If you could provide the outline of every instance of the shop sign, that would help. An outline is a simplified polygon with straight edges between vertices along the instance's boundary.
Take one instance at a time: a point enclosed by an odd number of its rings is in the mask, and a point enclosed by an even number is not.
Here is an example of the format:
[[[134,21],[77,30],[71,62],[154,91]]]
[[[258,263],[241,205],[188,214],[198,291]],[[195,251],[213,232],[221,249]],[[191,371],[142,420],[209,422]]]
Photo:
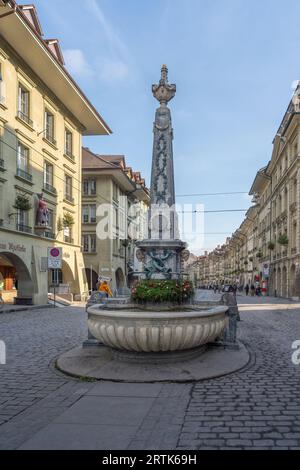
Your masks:
[[[9,242],[8,244],[4,243],[0,243],[0,249],[3,250],[8,250],[14,252],[26,252],[26,248],[24,245],[16,244]]]

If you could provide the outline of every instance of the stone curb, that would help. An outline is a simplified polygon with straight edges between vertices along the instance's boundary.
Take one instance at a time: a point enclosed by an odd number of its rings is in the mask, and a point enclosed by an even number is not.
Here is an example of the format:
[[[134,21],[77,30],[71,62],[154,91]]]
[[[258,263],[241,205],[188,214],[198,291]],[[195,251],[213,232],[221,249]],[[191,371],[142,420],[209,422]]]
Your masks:
[[[80,348],[74,348],[58,357],[55,362],[55,366],[58,371],[64,374],[74,378],[91,382],[96,381],[126,382],[137,383],[153,383],[157,382],[168,383],[192,383],[216,378],[236,372],[246,368],[251,362],[251,355],[245,344],[239,342],[240,349],[238,351],[216,347],[212,347],[198,357],[190,360],[180,360],[176,363],[148,364],[140,364],[122,361],[116,359],[108,347],[104,346],[93,348],[84,349]]]
[[[47,304],[43,305],[35,305],[20,307],[12,306],[11,308],[7,309],[0,310],[0,316],[1,314],[10,313],[14,313],[21,312],[29,310],[41,309],[50,308],[54,308],[53,305]]]

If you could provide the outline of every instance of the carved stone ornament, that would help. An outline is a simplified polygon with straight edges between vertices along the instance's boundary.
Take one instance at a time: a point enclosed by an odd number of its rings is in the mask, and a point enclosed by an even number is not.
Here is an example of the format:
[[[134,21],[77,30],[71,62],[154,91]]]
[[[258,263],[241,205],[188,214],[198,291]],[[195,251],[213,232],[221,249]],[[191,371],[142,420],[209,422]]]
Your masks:
[[[166,65],[163,65],[161,69],[161,80],[160,78],[159,84],[156,84],[152,85],[152,92],[154,97],[159,101],[161,105],[165,105],[166,104],[175,96],[176,90],[176,85],[174,84],[169,84],[168,81],[168,70]]]
[[[137,249],[136,253],[136,257],[139,262],[143,262],[145,259],[145,252],[143,250],[139,249]]]
[[[181,257],[183,261],[187,261],[189,258],[190,254],[189,250],[183,250],[181,253]]]

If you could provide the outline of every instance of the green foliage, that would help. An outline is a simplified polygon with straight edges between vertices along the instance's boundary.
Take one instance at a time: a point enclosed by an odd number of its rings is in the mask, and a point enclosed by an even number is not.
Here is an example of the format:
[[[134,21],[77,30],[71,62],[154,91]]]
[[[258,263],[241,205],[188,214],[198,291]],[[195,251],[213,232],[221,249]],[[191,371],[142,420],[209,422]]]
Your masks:
[[[182,303],[188,300],[194,293],[193,285],[190,281],[172,280],[143,280],[138,282],[138,284],[132,288],[131,293],[132,300],[139,302],[146,302],[159,303],[163,302]]]
[[[57,231],[59,232],[63,230],[64,226],[63,227],[63,222],[61,217],[59,217],[57,221]]]
[[[15,201],[13,207],[18,210],[29,211],[32,207],[32,206],[29,200],[28,196],[27,196],[23,194],[18,194],[15,199]]]
[[[280,235],[277,240],[277,242],[281,245],[288,245],[288,243],[289,241],[286,233],[285,233],[281,235]]]
[[[268,249],[270,250],[274,250],[275,246],[275,243],[271,241],[268,243]]]
[[[71,214],[67,212],[67,213],[64,214],[63,219],[63,226],[66,227],[70,227],[75,224],[75,222],[74,218]]]
[[[261,251],[259,251],[256,255],[257,258],[262,258],[262,256],[263,256]]]

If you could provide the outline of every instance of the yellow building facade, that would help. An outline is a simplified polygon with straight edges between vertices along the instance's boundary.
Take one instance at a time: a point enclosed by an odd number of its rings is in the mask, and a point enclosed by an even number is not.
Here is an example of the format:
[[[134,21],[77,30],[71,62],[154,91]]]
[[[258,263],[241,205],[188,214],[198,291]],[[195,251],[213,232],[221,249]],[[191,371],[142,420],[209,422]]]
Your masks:
[[[108,278],[113,292],[120,292],[134,281],[134,275],[139,269],[139,263],[135,256],[135,241],[146,237],[146,231],[147,212],[150,200],[149,192],[139,172],[134,172],[131,168],[127,167],[124,156],[98,155],[85,148],[83,149],[82,172],[82,244],[87,281],[90,289],[95,290],[99,277]],[[104,218],[110,221],[104,225]]]
[[[252,185],[248,194],[253,196],[253,205],[248,211],[243,222],[222,247],[224,261],[222,273],[218,269],[214,260],[218,249],[205,255],[202,261],[202,265],[208,264],[213,275],[208,275],[204,268],[203,284],[207,284],[214,280],[220,279],[226,283],[236,283],[242,286],[259,283],[263,294],[267,294],[296,299],[300,299],[300,85],[298,85],[285,113],[273,141],[273,150],[271,158],[267,165],[257,171]]]
[[[81,299],[87,290],[83,256],[81,246],[81,163],[82,135],[104,135],[112,132],[65,69],[58,41],[43,39],[41,28],[35,9],[32,5],[21,7],[11,1],[0,9],[0,224],[0,280],[4,300],[30,304],[45,304],[54,282],[58,287],[57,292],[69,299]],[[63,255],[62,268],[56,271],[48,271],[47,260],[48,247],[61,247]],[[43,207],[47,217],[42,221]]]

